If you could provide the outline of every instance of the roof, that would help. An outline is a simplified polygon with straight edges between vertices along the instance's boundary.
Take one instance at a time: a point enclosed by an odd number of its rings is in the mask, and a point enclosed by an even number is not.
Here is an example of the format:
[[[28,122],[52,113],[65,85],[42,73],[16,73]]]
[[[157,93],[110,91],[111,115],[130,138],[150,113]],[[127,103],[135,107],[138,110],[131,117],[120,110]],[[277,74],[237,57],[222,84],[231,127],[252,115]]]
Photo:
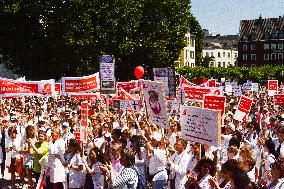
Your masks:
[[[240,24],[239,41],[256,40],[264,40],[275,39],[279,39],[280,35],[279,34],[283,35],[284,38],[284,17],[274,18],[267,18],[263,19],[261,16],[257,19],[251,20],[241,20]]]

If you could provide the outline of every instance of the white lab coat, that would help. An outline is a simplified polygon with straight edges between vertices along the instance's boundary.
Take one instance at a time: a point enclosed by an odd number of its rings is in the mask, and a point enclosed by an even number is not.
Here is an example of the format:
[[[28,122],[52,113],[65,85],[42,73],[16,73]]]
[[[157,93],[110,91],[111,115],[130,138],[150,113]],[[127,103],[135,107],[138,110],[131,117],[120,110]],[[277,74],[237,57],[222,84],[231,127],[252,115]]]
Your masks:
[[[65,162],[64,158],[65,144],[63,139],[59,139],[54,142],[49,142],[48,161],[48,166],[50,169],[50,182],[53,183],[64,182],[66,179],[66,175],[65,168],[63,165],[64,161]]]
[[[186,174],[189,166],[188,165],[191,159],[191,157],[187,152],[183,151],[182,153],[178,155],[177,153],[174,154],[172,159],[173,161],[173,165],[172,163],[170,168],[171,170],[171,176],[174,177],[175,177],[175,188],[181,189],[185,189],[185,186],[184,186],[187,180]]]

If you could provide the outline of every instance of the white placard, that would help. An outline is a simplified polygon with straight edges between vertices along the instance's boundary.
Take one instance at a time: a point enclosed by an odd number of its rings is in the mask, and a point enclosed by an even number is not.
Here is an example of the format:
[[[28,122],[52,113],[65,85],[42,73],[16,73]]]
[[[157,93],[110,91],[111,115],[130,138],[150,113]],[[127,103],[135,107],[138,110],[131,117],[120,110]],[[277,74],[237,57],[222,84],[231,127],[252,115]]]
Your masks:
[[[200,144],[209,144],[213,146],[218,146],[220,145],[220,141],[221,127],[219,116],[220,115],[219,111],[206,109],[202,108],[192,107],[183,105],[180,107],[181,133],[182,137],[190,141],[202,143]]]
[[[259,91],[259,84],[257,83],[252,83],[252,87],[251,90],[257,92]]]
[[[151,81],[143,81],[143,93],[147,110],[147,113],[149,118],[149,122],[153,124],[155,124],[164,128],[169,128],[169,124],[166,106],[166,102],[163,88],[163,84],[161,82]]]
[[[238,97],[242,95],[242,90],[241,86],[237,86],[235,87],[234,88],[234,95]]]

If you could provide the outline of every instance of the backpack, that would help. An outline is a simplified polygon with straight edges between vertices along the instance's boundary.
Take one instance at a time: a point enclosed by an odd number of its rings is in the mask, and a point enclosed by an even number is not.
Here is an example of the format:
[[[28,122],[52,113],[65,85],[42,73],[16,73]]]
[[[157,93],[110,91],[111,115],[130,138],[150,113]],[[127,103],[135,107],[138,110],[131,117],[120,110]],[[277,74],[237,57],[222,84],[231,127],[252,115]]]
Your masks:
[[[144,183],[141,175],[135,167],[131,167],[131,169],[133,169],[136,173],[138,177],[137,189],[146,189],[145,183]]]

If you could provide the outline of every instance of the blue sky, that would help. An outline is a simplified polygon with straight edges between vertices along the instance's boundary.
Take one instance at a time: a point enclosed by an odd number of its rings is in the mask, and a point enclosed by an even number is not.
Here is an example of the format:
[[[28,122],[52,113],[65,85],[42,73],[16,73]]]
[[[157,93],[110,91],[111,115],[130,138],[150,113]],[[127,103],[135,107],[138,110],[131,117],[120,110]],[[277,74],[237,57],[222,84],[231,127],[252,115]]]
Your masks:
[[[240,20],[244,20],[257,19],[261,13],[263,18],[276,18],[284,15],[284,0],[191,0],[191,12],[198,20],[202,28],[205,28],[211,30],[213,34],[222,34],[220,35],[236,34],[239,32],[239,28]]]

